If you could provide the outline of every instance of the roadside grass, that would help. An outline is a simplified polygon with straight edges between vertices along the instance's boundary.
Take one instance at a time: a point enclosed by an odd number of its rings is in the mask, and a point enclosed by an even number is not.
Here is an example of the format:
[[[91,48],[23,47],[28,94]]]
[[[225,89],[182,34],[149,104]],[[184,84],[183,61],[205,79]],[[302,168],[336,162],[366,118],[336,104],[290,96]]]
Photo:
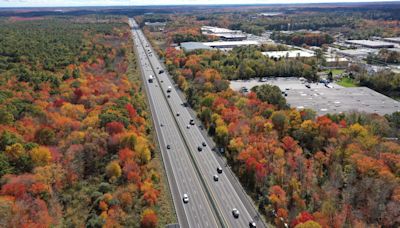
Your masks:
[[[344,73],[344,70],[342,69],[332,69],[334,70],[324,70],[324,72],[328,74],[330,71],[332,71],[332,73],[334,76],[337,75]]]
[[[357,86],[356,82],[352,79],[347,77],[343,77],[343,78],[336,82],[339,85],[345,87],[357,87]]]

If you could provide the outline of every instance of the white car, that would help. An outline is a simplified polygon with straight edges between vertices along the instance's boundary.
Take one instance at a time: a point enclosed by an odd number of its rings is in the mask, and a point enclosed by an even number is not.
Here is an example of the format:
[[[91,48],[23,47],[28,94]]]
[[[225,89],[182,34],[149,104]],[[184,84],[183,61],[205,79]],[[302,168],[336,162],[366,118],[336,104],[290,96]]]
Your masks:
[[[187,195],[186,192],[183,196],[183,201],[184,203],[188,203],[189,201],[188,193]]]
[[[238,218],[239,216],[239,212],[235,207],[234,209],[233,207],[232,212],[234,218]]]

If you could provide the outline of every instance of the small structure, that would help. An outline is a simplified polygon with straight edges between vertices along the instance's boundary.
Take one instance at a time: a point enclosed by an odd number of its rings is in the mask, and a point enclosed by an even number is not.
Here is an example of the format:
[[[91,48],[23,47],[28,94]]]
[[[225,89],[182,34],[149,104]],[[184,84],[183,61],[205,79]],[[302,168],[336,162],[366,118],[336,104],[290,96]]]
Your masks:
[[[373,40],[375,41],[369,40],[346,40],[345,43],[353,45],[360,46],[364,47],[377,49],[380,48],[392,48],[396,46],[392,43],[380,41]]]
[[[337,53],[338,54],[352,58],[362,59],[367,57],[370,54],[375,54],[380,50],[376,49],[349,49],[347,50],[338,50]]]

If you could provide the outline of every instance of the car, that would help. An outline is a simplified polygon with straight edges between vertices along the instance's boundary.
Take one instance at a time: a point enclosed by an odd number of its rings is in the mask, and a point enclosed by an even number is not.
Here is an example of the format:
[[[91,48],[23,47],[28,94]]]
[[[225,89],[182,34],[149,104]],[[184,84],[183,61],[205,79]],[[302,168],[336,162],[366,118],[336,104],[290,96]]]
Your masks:
[[[220,175],[223,171],[221,167],[217,167],[217,171]]]
[[[193,119],[190,119],[189,124],[191,125],[195,125],[195,123]]]
[[[185,204],[189,202],[189,199],[188,194],[185,193],[183,196],[183,201]]]
[[[168,149],[172,148],[171,147],[168,143],[167,148]]]
[[[161,83],[163,83],[163,80],[160,80]]]
[[[219,178],[218,175],[214,175],[213,178],[214,181],[218,181]]]
[[[256,228],[256,223],[254,221],[250,221],[249,224],[249,228]]]
[[[177,111],[176,116],[180,116],[180,113],[178,112]]]
[[[201,146],[197,146],[199,147],[197,148],[200,153],[202,151],[202,147]]]
[[[190,125],[187,125],[186,128],[189,129],[190,129]]]
[[[167,98],[170,98],[170,95],[168,93]]]
[[[164,72],[164,70],[159,70],[159,74],[165,73]]]
[[[239,216],[239,211],[235,208],[232,209],[232,214],[234,218],[238,218]]]
[[[310,89],[312,87],[308,84],[307,84],[304,86]]]
[[[170,93],[172,89],[172,87],[170,86],[168,86],[167,91],[167,93]]]
[[[205,147],[206,147],[206,143],[204,142],[202,142],[202,146]]]

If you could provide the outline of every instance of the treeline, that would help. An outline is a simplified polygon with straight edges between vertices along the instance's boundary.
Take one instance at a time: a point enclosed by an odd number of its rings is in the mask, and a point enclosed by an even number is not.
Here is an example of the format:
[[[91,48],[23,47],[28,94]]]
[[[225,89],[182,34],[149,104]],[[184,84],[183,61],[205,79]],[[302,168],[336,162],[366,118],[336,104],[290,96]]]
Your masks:
[[[369,74],[365,72],[360,72],[356,74],[356,77],[359,82],[360,87],[361,86],[365,86],[385,95],[391,97],[395,99],[399,99],[400,97],[400,75],[399,73],[395,73],[391,71],[381,71],[373,74]]]
[[[334,42],[334,39],[329,34],[325,33],[300,33],[298,32],[290,33],[274,32],[271,37],[273,39],[279,41],[281,41],[287,44],[299,46],[305,45],[314,46],[321,46],[325,44],[329,44]]]
[[[30,21],[3,20],[0,25],[2,33],[0,45],[1,57],[5,66],[0,73],[0,222],[4,227],[121,227],[157,227],[173,222],[174,216],[162,177],[160,165],[152,142],[150,121],[144,97],[142,93],[139,74],[132,51],[133,47],[128,25],[124,19],[110,20],[106,18],[92,17],[66,18],[46,18]],[[44,63],[51,60],[49,67]]]
[[[261,48],[254,46],[248,46],[246,47],[238,47],[227,53],[219,51],[197,51],[193,53],[189,53],[186,61],[182,61],[180,55],[174,56],[177,58],[171,60],[174,62],[179,62],[179,66],[185,66],[193,71],[185,73],[185,77],[191,78],[195,77],[196,70],[206,66],[209,66],[219,71],[223,79],[233,80],[238,79],[247,79],[267,77],[304,77],[311,81],[316,81],[317,79],[316,59],[304,59],[300,58],[296,59],[288,59],[284,58],[278,59],[271,59],[263,55],[260,50],[267,49],[282,49],[279,47],[266,46]],[[170,55],[169,52],[174,50],[168,48],[166,55]]]

